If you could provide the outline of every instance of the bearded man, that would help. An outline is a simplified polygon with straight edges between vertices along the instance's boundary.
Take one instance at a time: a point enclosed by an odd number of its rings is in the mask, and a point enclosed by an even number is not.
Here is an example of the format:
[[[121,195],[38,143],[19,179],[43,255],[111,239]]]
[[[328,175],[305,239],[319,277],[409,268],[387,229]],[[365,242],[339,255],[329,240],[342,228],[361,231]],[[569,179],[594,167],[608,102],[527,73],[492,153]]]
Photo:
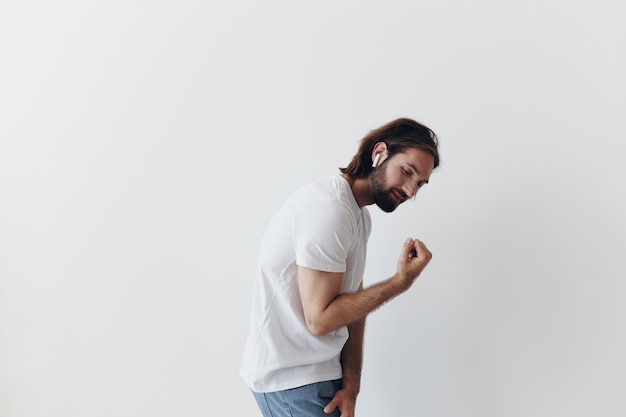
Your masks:
[[[431,173],[439,164],[438,138],[431,129],[411,119],[400,118],[372,131],[362,139],[358,151],[348,166],[330,178],[306,186],[294,193],[280,209],[270,223],[261,245],[255,277],[249,332],[240,373],[252,392],[264,417],[353,416],[361,379],[363,338],[366,316],[386,302],[409,289],[433,256],[420,240],[408,237],[402,245],[395,274],[365,289],[363,283],[367,244],[371,228],[371,219],[366,206],[375,204],[385,212],[393,212],[400,204],[414,197],[421,187],[428,183]]]

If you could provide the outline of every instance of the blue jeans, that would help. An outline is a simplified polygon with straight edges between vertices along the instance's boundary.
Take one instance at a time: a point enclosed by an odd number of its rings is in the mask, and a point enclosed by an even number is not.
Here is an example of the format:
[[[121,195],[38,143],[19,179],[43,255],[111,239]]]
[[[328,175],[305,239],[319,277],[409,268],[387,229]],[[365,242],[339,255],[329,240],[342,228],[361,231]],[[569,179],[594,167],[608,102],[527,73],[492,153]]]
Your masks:
[[[342,388],[342,379],[320,382],[282,391],[264,393],[258,393],[253,391],[254,396],[259,406],[264,417],[339,417],[340,413],[337,408],[332,414],[325,414],[323,410],[325,406],[329,403],[334,396],[336,392]]]

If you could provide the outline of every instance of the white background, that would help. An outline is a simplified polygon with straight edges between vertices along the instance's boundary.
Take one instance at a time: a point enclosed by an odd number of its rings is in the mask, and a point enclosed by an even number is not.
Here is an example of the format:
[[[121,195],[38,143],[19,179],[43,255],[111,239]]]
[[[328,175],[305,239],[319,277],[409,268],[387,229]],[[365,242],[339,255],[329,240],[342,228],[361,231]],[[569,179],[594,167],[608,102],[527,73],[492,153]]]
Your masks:
[[[0,417],[256,416],[256,404],[237,374],[246,333],[253,272],[260,240],[270,216],[294,189],[346,165],[366,132],[399,116],[413,117],[433,128],[441,138],[442,165],[416,200],[387,215],[372,207],[373,226],[365,281],[367,285],[392,275],[402,242],[408,235],[425,240],[435,257],[413,289],[371,315],[366,334],[365,363],[357,416],[525,417],[626,416],[626,124],[626,34],[622,1],[530,1],[316,2],[138,1],[0,1]]]

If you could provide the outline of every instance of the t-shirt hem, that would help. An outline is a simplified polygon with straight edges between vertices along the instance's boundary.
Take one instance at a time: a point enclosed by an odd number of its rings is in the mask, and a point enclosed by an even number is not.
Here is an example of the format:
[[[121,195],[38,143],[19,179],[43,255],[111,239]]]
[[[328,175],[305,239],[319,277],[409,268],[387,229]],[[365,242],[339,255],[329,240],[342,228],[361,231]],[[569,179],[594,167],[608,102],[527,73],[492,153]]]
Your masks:
[[[346,273],[346,268],[345,264],[341,265],[324,263],[318,262],[313,262],[309,261],[309,262],[300,261],[295,263],[298,265],[307,268],[326,272],[337,273]]]
[[[341,372],[328,373],[330,374],[317,375],[306,378],[299,379],[291,381],[264,386],[247,383],[247,384],[252,391],[259,393],[264,393],[282,391],[301,387],[307,385],[319,382],[339,379],[343,376]]]

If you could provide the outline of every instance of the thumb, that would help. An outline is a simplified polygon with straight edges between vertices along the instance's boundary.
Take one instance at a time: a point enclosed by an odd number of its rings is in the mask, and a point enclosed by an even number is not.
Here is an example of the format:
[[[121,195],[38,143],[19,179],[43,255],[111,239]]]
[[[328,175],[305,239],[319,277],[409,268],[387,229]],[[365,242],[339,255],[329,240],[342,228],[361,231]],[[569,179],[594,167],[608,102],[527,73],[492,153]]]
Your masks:
[[[326,406],[323,410],[325,414],[331,414],[337,407],[335,403],[336,403],[336,401],[334,397]]]
[[[401,256],[404,259],[408,258],[413,250],[414,248],[414,240],[411,238],[407,238],[404,243],[402,247]]]

